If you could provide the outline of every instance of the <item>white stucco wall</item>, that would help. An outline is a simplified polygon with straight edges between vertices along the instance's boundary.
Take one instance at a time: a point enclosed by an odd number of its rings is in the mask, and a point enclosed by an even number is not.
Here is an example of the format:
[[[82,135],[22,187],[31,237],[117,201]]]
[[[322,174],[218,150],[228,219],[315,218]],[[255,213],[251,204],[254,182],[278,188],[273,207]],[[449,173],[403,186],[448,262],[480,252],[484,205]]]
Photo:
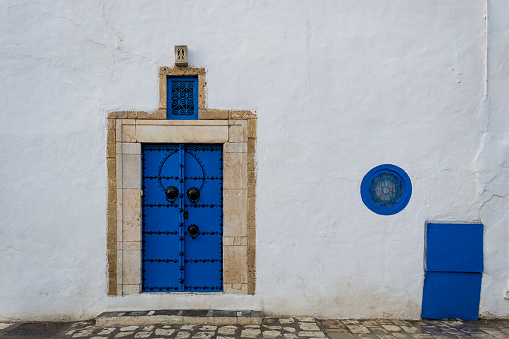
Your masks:
[[[420,317],[423,281],[424,223],[428,221],[485,223],[485,266],[480,311],[483,316],[509,316],[509,301],[503,298],[508,285],[508,161],[509,22],[509,5],[503,0],[477,1],[290,1],[180,1],[143,3],[139,1],[19,1],[0,2],[0,120],[1,146],[0,299],[0,319],[86,319],[110,309],[205,308],[263,309],[268,314],[307,314],[320,317],[386,317],[415,319]],[[106,296],[106,115],[115,110],[155,110],[158,102],[158,67],[173,64],[171,53],[176,44],[188,44],[191,65],[207,68],[208,108],[252,109],[258,114],[257,261],[257,291],[255,296],[177,295]],[[389,162],[406,170],[413,183],[413,196],[405,210],[393,216],[377,216],[363,205],[359,192],[360,181],[373,166]]]

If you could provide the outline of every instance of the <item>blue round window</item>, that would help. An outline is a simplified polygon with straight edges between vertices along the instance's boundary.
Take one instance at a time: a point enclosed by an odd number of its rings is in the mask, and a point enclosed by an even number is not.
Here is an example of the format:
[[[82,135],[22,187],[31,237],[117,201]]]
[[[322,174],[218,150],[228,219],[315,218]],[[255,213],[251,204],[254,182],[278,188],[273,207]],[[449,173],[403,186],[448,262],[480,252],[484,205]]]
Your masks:
[[[381,215],[390,215],[398,213],[405,208],[409,201],[412,193],[412,188],[409,176],[400,168],[396,166],[388,164],[384,164],[376,167],[369,171],[364,177],[361,184],[361,196],[364,203],[371,211]]]

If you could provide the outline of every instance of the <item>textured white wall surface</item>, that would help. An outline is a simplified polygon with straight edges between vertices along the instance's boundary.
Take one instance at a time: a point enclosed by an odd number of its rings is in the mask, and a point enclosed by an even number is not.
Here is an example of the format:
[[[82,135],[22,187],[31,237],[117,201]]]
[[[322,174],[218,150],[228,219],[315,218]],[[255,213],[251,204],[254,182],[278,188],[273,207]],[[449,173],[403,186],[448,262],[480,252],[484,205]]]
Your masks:
[[[433,0],[427,1],[386,0],[274,1],[101,1],[6,1],[0,2],[0,91],[1,175],[0,202],[0,320],[87,319],[105,310],[177,308],[262,309],[269,314],[307,314],[320,317],[385,317],[415,319],[420,317],[423,284],[424,222],[482,222],[485,226],[485,261],[480,310],[481,316],[509,316],[509,301],[503,298],[508,285],[509,101],[509,4],[506,0],[474,1]],[[106,297],[106,117],[112,110],[155,110],[158,102],[158,67],[173,65],[173,45],[188,44],[190,65],[207,68],[208,108],[253,109],[258,117],[257,171],[257,288],[255,296],[211,295],[146,295],[123,297]],[[387,162],[405,169],[413,183],[413,195],[406,209],[394,216],[379,216],[363,206],[359,191],[362,178],[373,167]]]

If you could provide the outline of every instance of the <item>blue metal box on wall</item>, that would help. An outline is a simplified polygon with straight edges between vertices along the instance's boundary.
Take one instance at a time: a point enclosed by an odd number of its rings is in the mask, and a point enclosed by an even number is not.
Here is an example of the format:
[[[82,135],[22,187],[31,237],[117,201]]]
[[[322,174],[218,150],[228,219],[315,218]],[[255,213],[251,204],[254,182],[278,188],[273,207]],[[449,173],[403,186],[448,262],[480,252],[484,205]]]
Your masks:
[[[423,294],[422,313],[421,317],[434,319],[455,318],[466,320],[478,320],[478,315],[483,266],[483,224],[456,224],[426,223],[426,238],[425,277]]]

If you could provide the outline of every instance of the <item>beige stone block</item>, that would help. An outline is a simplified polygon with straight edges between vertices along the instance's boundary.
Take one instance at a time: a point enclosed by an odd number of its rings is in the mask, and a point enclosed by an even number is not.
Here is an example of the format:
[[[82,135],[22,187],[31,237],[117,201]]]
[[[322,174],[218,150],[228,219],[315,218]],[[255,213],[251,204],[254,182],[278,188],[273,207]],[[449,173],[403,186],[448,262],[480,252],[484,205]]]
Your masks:
[[[130,119],[125,119],[122,121],[122,125],[134,125],[136,124],[136,120],[132,118],[128,118]],[[135,116],[137,116],[137,112],[135,111],[129,111],[128,114],[128,116],[131,115],[134,117]]]
[[[141,189],[141,155],[137,154],[122,154],[122,188],[134,188]]]
[[[145,323],[141,325],[156,325],[160,324],[164,325],[177,324],[182,324],[183,322],[183,318],[182,316],[174,315],[173,316],[167,315],[161,315],[157,316],[143,317],[146,319],[150,319],[153,321],[150,323]]]
[[[127,116],[127,111],[116,111],[114,112],[110,112],[109,114],[109,118],[114,119],[112,118],[119,119],[125,119],[129,116]]]
[[[204,73],[198,75],[198,107],[201,108],[205,108],[206,106],[206,78]]]
[[[247,120],[244,119],[240,120],[233,120],[231,118],[228,122],[230,126],[236,125],[238,126],[242,126],[247,129]]]
[[[223,143],[227,141],[228,137],[228,126],[170,126],[148,125],[137,125],[137,132],[138,142],[157,142],[190,143],[194,142],[207,143]]]
[[[116,152],[115,143],[116,143],[115,136],[115,130],[108,130],[107,133],[107,157],[114,157]]]
[[[108,117],[107,120],[107,130],[112,130],[114,131],[116,126],[115,125],[115,119],[113,118]]]
[[[122,144],[124,143],[120,142],[116,142],[115,148],[116,152],[116,155],[122,154]]]
[[[208,109],[199,109],[198,115],[200,120],[202,119],[209,120],[228,120],[229,118],[229,112],[228,110]]]
[[[252,112],[248,111],[230,111],[230,119],[245,119],[256,118],[256,117]]]
[[[256,139],[257,137],[257,119],[249,119],[248,122],[248,138],[252,139]]]
[[[241,290],[236,289],[232,287],[232,284],[228,284],[228,288],[225,284],[224,287],[224,292],[228,294],[241,294]]]
[[[256,185],[257,181],[256,171],[252,170],[251,170],[247,172],[247,181],[249,184],[250,185]]]
[[[223,212],[224,234],[225,237],[238,236],[247,236],[247,190],[223,190]]]
[[[223,246],[233,246],[234,242],[234,237],[225,236],[223,239]]]
[[[242,294],[247,294],[248,290],[248,285],[246,284],[242,284],[242,289],[241,287]]]
[[[240,236],[236,236],[235,238],[234,236],[234,245],[237,246],[243,245],[247,245],[247,238],[245,237]]]
[[[196,75],[204,75],[207,73],[206,72],[205,68],[183,67],[172,67],[164,66],[159,68],[159,74],[163,74],[175,76]]]
[[[123,250],[122,267],[123,265],[122,274],[122,280],[124,287],[124,293],[126,289],[125,285],[137,285],[141,284],[141,251],[137,250],[129,251]],[[138,289],[138,293],[140,293]]]
[[[122,125],[122,142],[136,142],[136,126],[132,124],[127,125],[123,124]]]
[[[141,250],[141,242],[139,241],[124,241],[123,243],[122,241],[122,246],[123,250],[131,251],[132,250]]]
[[[256,186],[252,185],[251,186],[248,180],[248,189],[247,187],[248,193],[248,197],[255,197],[256,195]]]
[[[247,142],[247,131],[243,126],[237,125],[231,125],[233,126],[229,126],[229,136],[228,141],[231,143]]]
[[[238,317],[237,320],[237,324],[242,325],[261,325],[262,323],[262,317]]]
[[[117,189],[119,189],[123,188],[123,171],[122,164],[123,166],[122,160],[122,156],[120,153],[116,158],[116,185]]]
[[[108,265],[108,286],[109,292],[107,292],[111,295],[115,293],[111,290],[116,287],[117,281],[117,254],[116,250],[109,250],[109,248],[107,253]]]
[[[247,283],[247,274],[246,259],[247,251],[246,246],[227,246],[223,248],[224,254],[224,267],[223,265],[224,282],[227,283],[237,284],[242,283]],[[238,290],[242,290],[234,287],[236,286],[234,284],[233,288]]]
[[[223,185],[224,189],[247,189],[247,157],[246,153],[225,153],[223,157],[224,161],[223,163],[224,171],[224,180]]]
[[[194,126],[228,126],[228,121],[216,120],[139,120],[137,122],[137,126]]]
[[[107,248],[110,252],[110,250],[115,250],[116,248],[116,240],[117,242],[116,235],[116,210],[111,213],[112,214],[114,215],[110,215],[110,212],[108,210],[107,223]]]
[[[149,117],[149,113],[144,111],[137,111],[137,114],[136,119],[147,119]]]
[[[123,194],[122,211],[123,209],[122,215],[123,219],[122,228],[122,241],[141,241],[141,229],[140,225],[141,215],[141,204],[140,189],[124,189],[122,193]]]
[[[248,139],[248,153],[250,153],[254,155],[256,152],[256,139]]]
[[[122,243],[122,247],[124,250],[125,251],[141,251],[141,241],[125,241],[123,242]]]
[[[117,280],[117,284],[122,284],[123,282],[123,268],[122,264],[123,254],[121,249],[118,249],[117,252],[117,261],[116,270]]]
[[[225,143],[223,149],[224,153],[246,153],[248,148],[247,143],[243,142],[244,143]]]
[[[116,292],[117,296],[121,296],[123,293],[122,285],[121,284],[117,284],[116,286],[117,290]]]
[[[153,120],[151,121],[158,120],[165,120],[166,118],[166,109],[159,109],[148,115],[145,117],[139,119]],[[137,122],[141,121],[142,120],[138,120]]]
[[[122,250],[123,248],[123,242],[121,241],[117,241],[116,244],[117,248],[116,246],[116,250]]]
[[[121,189],[117,189],[117,207],[116,211],[117,215],[116,222],[116,231],[117,241],[122,241],[122,228],[123,218],[122,214],[123,210],[122,208],[123,190]]]
[[[167,83],[167,76],[163,74],[159,74],[159,107],[162,108],[166,108],[167,106],[167,87],[166,89]]]
[[[122,143],[122,153],[124,154],[137,155],[141,154],[141,144],[139,143]]]
[[[248,148],[247,159],[247,170],[250,171],[255,171],[256,165],[255,154],[251,152],[250,153]]]
[[[120,119],[116,119],[115,122],[115,126],[116,133],[115,131],[116,138],[115,136],[116,142],[122,142],[122,120]]]
[[[141,285],[137,284],[123,284],[123,295],[127,295],[140,294],[141,292]]]
[[[211,324],[218,325],[231,325],[236,324],[237,320],[237,317],[211,317]],[[216,337],[219,338],[219,337],[220,336]]]

